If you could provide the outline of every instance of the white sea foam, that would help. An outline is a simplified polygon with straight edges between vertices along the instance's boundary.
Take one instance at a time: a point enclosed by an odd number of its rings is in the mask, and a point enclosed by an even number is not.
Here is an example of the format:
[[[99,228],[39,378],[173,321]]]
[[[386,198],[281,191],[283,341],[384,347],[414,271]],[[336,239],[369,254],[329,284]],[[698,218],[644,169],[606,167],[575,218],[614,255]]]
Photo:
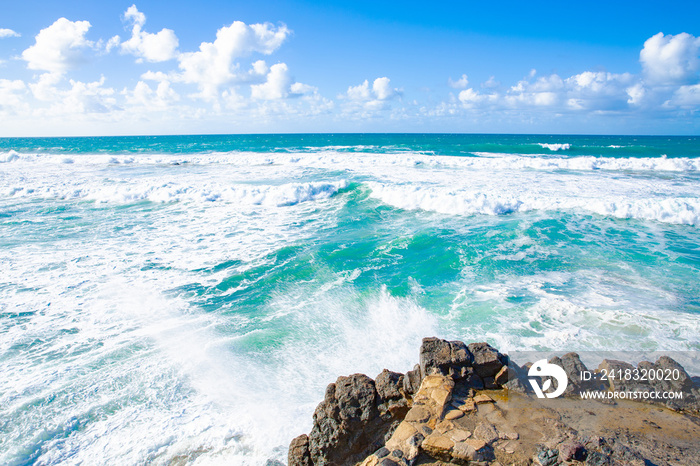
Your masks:
[[[154,182],[150,181],[143,183],[114,184],[102,185],[64,184],[59,186],[52,184],[45,184],[41,186],[18,186],[7,188],[4,195],[17,197],[28,196],[42,198],[69,199],[82,199],[95,201],[99,203],[130,203],[142,201],[164,202],[194,201],[199,202],[211,202],[218,201],[251,205],[274,206],[289,206],[304,202],[327,199],[348,185],[346,181],[298,183],[290,183],[279,185],[246,185],[240,184],[224,186],[213,184],[198,186],[182,184],[172,181]]]
[[[450,215],[472,215],[477,214],[498,215],[536,210],[549,211],[572,211],[589,212],[609,217],[642,219],[670,223],[692,225],[700,225],[700,198],[650,198],[642,199],[606,197],[595,198],[587,197],[539,195],[525,192],[518,194],[487,193],[465,189],[459,189],[412,186],[396,186],[371,183],[372,196],[389,205],[403,209],[432,211]]]
[[[20,158],[19,154],[15,151],[14,150],[10,150],[9,152],[0,153],[0,163],[4,163],[11,162],[17,160],[21,159]]]
[[[565,151],[570,149],[571,148],[571,144],[567,143],[538,143],[538,145],[549,150],[554,152],[561,151]]]
[[[40,164],[49,165],[65,163],[88,166],[130,164],[166,166],[189,165],[228,165],[240,167],[288,166],[300,168],[343,169],[364,170],[391,166],[436,167],[487,170],[572,170],[587,171],[594,170],[617,171],[654,171],[691,172],[700,171],[700,158],[676,157],[627,157],[621,158],[586,156],[567,157],[544,155],[525,155],[506,153],[476,152],[470,157],[444,156],[413,152],[376,154],[370,153],[348,153],[335,150],[324,150],[319,152],[273,153],[231,152],[204,154],[138,154],[110,155],[101,153],[76,155],[71,157],[55,154],[18,154],[12,151],[4,155],[6,161],[19,161],[25,164]]]

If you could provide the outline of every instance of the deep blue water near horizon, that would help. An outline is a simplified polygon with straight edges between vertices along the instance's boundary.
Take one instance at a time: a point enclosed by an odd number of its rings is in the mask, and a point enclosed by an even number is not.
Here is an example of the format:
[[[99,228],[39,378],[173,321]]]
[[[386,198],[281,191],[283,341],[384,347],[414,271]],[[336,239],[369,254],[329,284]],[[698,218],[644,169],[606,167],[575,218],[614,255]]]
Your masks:
[[[362,371],[373,377],[384,368],[402,372],[413,368],[422,336],[489,342],[504,351],[525,350],[589,351],[593,350],[700,351],[700,141],[699,137],[409,134],[295,134],[62,138],[0,138],[0,434],[0,464],[150,463],[263,464],[269,459],[285,460],[289,440],[310,429],[313,411],[327,384],[340,375]]]

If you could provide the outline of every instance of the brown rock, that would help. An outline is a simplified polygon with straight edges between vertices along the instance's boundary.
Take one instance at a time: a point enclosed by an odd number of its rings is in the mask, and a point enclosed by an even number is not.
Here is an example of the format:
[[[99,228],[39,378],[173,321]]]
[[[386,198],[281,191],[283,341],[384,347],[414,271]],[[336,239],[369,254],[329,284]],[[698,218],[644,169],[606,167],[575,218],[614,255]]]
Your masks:
[[[445,461],[449,461],[452,457],[451,453],[455,444],[449,437],[436,433],[434,433],[425,438],[422,444],[422,447],[424,451],[434,458]]]
[[[421,374],[423,377],[437,373],[457,379],[464,378],[466,367],[470,366],[472,361],[472,356],[467,347],[463,342],[455,341],[448,341],[432,337],[430,338],[424,338],[420,350],[420,364]]]
[[[449,420],[454,420],[464,416],[464,414],[461,410],[457,409],[448,410],[444,417],[444,419]]]
[[[413,406],[409,411],[404,419],[405,421],[418,423],[422,423],[427,422],[430,418],[430,413],[425,407],[421,406]]]
[[[313,466],[311,459],[309,447],[309,437],[305,434],[303,434],[293,439],[290,445],[288,455],[288,466]]]
[[[473,401],[477,404],[495,402],[492,398],[485,394],[479,394],[474,397]]]
[[[473,356],[473,361],[472,365],[478,375],[483,379],[486,377],[494,377],[500,370],[503,365],[501,361],[504,357],[494,348],[487,343],[483,342],[481,343],[472,343],[468,345],[468,350]]]
[[[482,422],[475,428],[473,434],[475,438],[483,441],[488,444],[492,443],[499,438],[499,434],[494,426],[488,423]]]

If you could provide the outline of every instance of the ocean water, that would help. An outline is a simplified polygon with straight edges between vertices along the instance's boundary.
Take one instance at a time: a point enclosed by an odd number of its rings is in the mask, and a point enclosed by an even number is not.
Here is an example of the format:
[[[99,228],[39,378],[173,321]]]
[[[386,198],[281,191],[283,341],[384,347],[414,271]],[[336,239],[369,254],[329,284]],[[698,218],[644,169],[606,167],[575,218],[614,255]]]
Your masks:
[[[0,139],[0,464],[264,464],[269,458],[285,462],[288,441],[311,428],[313,411],[327,384],[340,375],[363,371],[374,378],[383,368],[406,372],[416,363],[422,336],[489,342],[503,350],[654,350],[700,351],[700,137],[640,137],[464,135],[290,135]]]

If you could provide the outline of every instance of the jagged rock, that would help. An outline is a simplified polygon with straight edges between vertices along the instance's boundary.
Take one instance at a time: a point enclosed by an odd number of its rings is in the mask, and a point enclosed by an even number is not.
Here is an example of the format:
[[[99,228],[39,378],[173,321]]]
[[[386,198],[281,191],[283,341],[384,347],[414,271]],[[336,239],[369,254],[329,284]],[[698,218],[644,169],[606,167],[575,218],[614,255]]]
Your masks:
[[[378,407],[381,414],[389,413],[386,419],[394,418],[402,419],[408,410],[408,403],[403,394],[404,375],[384,369],[375,379],[375,386],[379,397],[378,402]]]
[[[467,347],[463,342],[442,340],[434,337],[429,338],[424,338],[420,350],[420,368],[422,377],[434,374],[440,374],[451,377],[456,380],[465,378],[467,375],[467,368],[472,364],[472,356]]]
[[[694,464],[700,457],[694,450],[693,435],[700,435],[700,430],[683,415],[666,410],[654,410],[640,416],[626,403],[620,403],[620,409],[628,413],[618,419],[597,401],[590,401],[585,411],[571,411],[570,400],[563,400],[561,405],[539,409],[540,402],[532,396],[509,394],[510,389],[526,382],[527,364],[523,370],[485,343],[466,345],[434,339],[425,339],[421,354],[421,364],[405,375],[385,370],[374,381],[360,374],[340,378],[328,386],[323,402],[316,408],[312,432],[293,439],[289,451],[289,466],[322,466],[360,464],[364,466],[409,466],[417,463],[435,465],[443,461],[463,465],[539,464],[544,465],[566,464],[621,465],[665,464],[669,460],[686,459]],[[660,358],[656,363],[641,362],[639,368],[676,372],[677,377],[646,384],[647,389],[684,391],[692,404],[697,402],[698,389],[682,367],[670,358]],[[552,360],[563,367],[574,390],[600,388],[580,379],[580,373],[586,368],[574,352]],[[619,380],[619,371],[634,370],[632,366],[621,361],[605,360],[599,368],[616,373],[610,388],[619,390],[634,386],[630,380]],[[580,433],[591,428],[586,416],[595,416],[602,427],[618,426],[603,438]],[[621,431],[632,419],[654,431],[654,440],[648,440],[631,430]],[[514,402],[534,410],[537,416],[519,420],[518,407]],[[476,392],[473,384],[504,386],[509,390]],[[686,413],[695,412],[684,404],[681,409]],[[423,368],[431,374],[422,378]],[[535,442],[545,442],[536,450]],[[682,436],[692,432],[688,441]]]
[[[502,361],[504,358],[498,351],[487,343],[482,342],[480,343],[472,343],[468,345],[468,351],[473,355],[473,361],[472,365],[480,378],[493,377],[498,373],[503,365]]]
[[[558,450],[554,449],[542,448],[537,451],[535,458],[535,462],[541,466],[556,466],[559,462],[558,458],[559,454]]]
[[[556,364],[563,368],[568,378],[568,383],[564,394],[570,394],[579,392],[583,388],[585,384],[581,377],[581,373],[588,370],[581,360],[577,353],[570,352],[560,357],[554,357],[549,360],[549,363]],[[552,379],[553,388],[557,389],[557,383],[556,379]]]
[[[339,377],[335,383],[328,386],[324,400],[316,409],[314,416],[314,424],[309,437],[309,447],[311,459],[315,465],[342,465],[351,460],[356,462],[362,460],[378,447],[377,443],[392,424],[381,419],[377,406],[378,397],[374,381],[364,374],[355,374],[348,377]]]
[[[407,372],[403,380],[403,388],[405,392],[410,395],[414,394],[419,390],[421,381],[422,381],[420,365],[416,364],[413,370]]]
[[[606,455],[600,452],[594,451],[587,455],[585,464],[592,466],[606,466],[610,464],[610,458]]]
[[[623,373],[627,370],[634,371],[635,367],[626,362],[615,360],[604,359],[600,364],[598,368],[598,372],[604,371],[608,376],[608,383],[611,389],[615,391],[618,391],[630,389],[630,381],[616,376],[621,372]],[[611,378],[610,374],[614,374]]]
[[[661,378],[655,378],[651,383],[654,388],[660,391],[682,391],[688,393],[693,387],[693,381],[682,366],[670,357],[666,356],[661,356],[656,362],[653,367],[654,370],[659,371],[665,376]],[[670,374],[670,377],[666,377],[666,374]],[[676,373],[679,377],[674,377]]]
[[[288,466],[313,466],[310,454],[309,445],[309,437],[305,434],[303,434],[293,439],[290,445],[288,455]]]
[[[403,388],[403,374],[394,372],[384,369],[375,379],[375,386],[378,394],[382,401],[395,400],[404,398],[400,390]]]
[[[570,461],[572,460],[581,461],[585,460],[586,455],[586,451],[584,446],[579,442],[572,441],[568,441],[563,443],[558,446],[559,456],[559,461]]]

